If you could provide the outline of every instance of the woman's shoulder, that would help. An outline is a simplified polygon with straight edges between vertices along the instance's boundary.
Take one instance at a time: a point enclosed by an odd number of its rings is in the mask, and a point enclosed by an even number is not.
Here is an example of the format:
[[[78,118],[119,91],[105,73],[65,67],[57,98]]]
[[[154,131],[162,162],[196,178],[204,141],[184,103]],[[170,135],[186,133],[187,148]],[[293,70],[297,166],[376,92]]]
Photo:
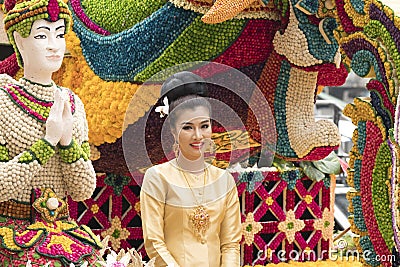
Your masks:
[[[217,184],[221,184],[219,185],[229,188],[235,187],[236,183],[234,178],[228,170],[224,169],[211,165],[209,167],[209,171],[211,179]]]
[[[154,173],[167,168],[170,168],[171,162],[169,161],[166,162],[158,164],[152,166],[146,170],[146,174],[148,172]]]
[[[231,176],[229,172],[229,171],[225,170],[227,169],[222,169],[211,164],[208,165],[209,171],[210,174],[213,174],[214,177],[229,176]]]

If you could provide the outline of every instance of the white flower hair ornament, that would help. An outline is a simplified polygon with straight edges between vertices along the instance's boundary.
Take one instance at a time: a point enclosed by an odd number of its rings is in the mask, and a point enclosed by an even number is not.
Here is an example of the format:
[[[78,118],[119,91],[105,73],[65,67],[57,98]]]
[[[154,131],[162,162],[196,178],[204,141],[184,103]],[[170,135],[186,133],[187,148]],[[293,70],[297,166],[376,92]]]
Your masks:
[[[167,115],[169,114],[169,106],[168,99],[169,98],[165,97],[164,96],[163,103],[165,105],[156,107],[155,112],[160,113],[160,118],[162,118]]]

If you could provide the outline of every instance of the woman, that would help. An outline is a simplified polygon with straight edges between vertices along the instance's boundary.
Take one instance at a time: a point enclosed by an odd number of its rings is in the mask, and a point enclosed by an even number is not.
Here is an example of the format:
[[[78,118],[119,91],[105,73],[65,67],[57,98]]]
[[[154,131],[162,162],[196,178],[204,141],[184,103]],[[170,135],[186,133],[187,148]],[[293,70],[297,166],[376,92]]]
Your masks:
[[[96,176],[89,157],[88,130],[83,104],[77,96],[69,90],[55,85],[51,78],[52,74],[60,68],[65,50],[65,42],[64,35],[70,27],[71,16],[66,4],[60,0],[33,0],[19,3],[5,16],[5,26],[10,42],[14,46],[20,66],[24,68],[24,76],[18,82],[6,75],[0,75],[0,237],[2,241],[0,248],[0,262],[14,266],[19,266],[31,262],[34,266],[50,262],[52,266],[80,264],[84,261],[93,262],[97,259],[96,250],[100,246],[99,241],[87,227],[80,228],[68,218],[68,208],[64,199],[68,195],[78,202],[91,197],[96,185]]]
[[[234,267],[240,265],[239,253],[239,243],[241,239],[241,228],[239,202],[235,183],[232,176],[226,171],[205,163],[204,158],[204,152],[211,137],[211,105],[204,97],[206,93],[204,79],[190,72],[180,72],[169,77],[162,86],[161,94],[166,96],[164,103],[171,102],[170,106],[156,108],[163,114],[169,114],[167,118],[175,141],[174,149],[177,157],[163,164],[154,166],[146,171],[141,193],[141,213],[143,224],[143,232],[146,250],[150,258],[156,258],[156,266],[221,266]]]

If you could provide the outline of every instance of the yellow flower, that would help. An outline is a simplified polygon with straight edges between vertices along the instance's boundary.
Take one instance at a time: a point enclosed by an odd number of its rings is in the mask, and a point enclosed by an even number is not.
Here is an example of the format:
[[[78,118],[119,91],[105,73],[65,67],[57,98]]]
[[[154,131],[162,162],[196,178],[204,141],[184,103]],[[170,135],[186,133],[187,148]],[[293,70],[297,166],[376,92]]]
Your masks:
[[[116,217],[114,217],[111,221],[111,227],[101,233],[101,235],[104,239],[106,236],[110,236],[111,247],[115,250],[119,250],[121,245],[120,242],[128,238],[130,234],[128,230],[124,228],[122,228],[120,218]]]
[[[304,250],[304,253],[308,255],[309,254],[312,252],[311,248],[307,246]]]
[[[309,195],[309,194],[305,196],[304,199],[307,204],[308,204],[312,203],[313,199],[311,195]]]
[[[139,213],[141,211],[140,206],[140,202],[136,202],[134,207],[135,211]]]
[[[265,203],[269,206],[271,206],[273,204],[274,200],[270,195],[265,201]]]
[[[245,223],[244,221],[242,224],[242,233],[244,236],[245,240],[245,244],[250,245],[253,243],[254,239],[254,235],[258,233],[263,227],[262,226],[259,222],[254,221],[254,216],[252,212],[249,212],[246,217]]]
[[[295,240],[295,235],[298,231],[302,230],[305,226],[304,222],[300,220],[295,218],[295,215],[293,210],[289,210],[286,215],[286,220],[278,224],[278,229],[286,234],[286,237],[290,244]]]
[[[317,230],[321,230],[322,234],[322,236],[324,239],[325,240],[332,238],[334,225],[334,214],[327,209],[329,208],[325,208],[323,212],[323,215],[321,219],[319,219],[315,220],[314,224],[314,228]]]
[[[98,213],[99,209],[99,206],[96,204],[94,204],[90,207],[92,208],[90,208],[93,213],[94,214]]]

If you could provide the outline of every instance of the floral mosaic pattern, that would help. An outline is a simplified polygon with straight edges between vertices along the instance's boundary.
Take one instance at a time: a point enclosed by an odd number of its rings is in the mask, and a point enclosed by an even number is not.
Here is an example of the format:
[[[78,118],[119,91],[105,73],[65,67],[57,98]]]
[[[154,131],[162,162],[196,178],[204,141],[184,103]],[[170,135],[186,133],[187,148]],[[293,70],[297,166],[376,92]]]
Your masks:
[[[334,224],[331,202],[331,194],[332,188],[325,187],[323,181],[317,182],[302,176],[297,180],[293,189],[288,189],[288,183],[281,178],[285,173],[273,172],[259,172],[264,181],[251,193],[246,190],[247,181],[239,181],[238,188],[239,197],[245,203],[242,211],[243,245],[242,253],[244,254],[245,264],[250,264],[255,260],[253,252],[266,248],[271,253],[270,257],[257,261],[257,264],[278,263],[279,259],[274,251],[281,249],[289,251],[294,249],[298,251],[314,250],[318,257],[321,249],[328,249],[331,236],[331,230]],[[92,228],[94,233],[103,236],[110,235],[109,244],[113,250],[124,249],[133,247],[145,255],[141,225],[139,199],[140,187],[135,184],[135,179],[140,179],[142,174],[137,173],[131,181],[122,187],[121,196],[114,193],[115,187],[119,187],[121,183],[109,184],[104,184],[105,175],[98,175],[97,180],[97,188],[92,198],[78,204],[74,202],[69,203],[71,215],[76,218],[78,223],[88,225]],[[242,173],[233,172],[233,177],[238,178]],[[122,181],[124,177],[114,176],[114,182],[118,179]]]

